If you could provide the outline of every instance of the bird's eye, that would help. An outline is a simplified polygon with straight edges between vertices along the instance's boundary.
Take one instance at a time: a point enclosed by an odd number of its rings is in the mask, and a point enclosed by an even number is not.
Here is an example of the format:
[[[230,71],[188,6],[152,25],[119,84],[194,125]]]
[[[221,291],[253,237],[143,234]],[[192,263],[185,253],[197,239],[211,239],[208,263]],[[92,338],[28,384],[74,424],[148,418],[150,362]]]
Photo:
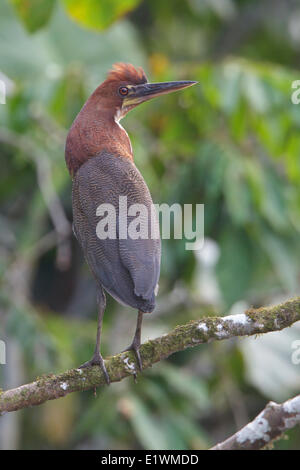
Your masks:
[[[119,90],[119,92],[121,96],[125,96],[127,95],[129,91],[127,87],[120,87]]]

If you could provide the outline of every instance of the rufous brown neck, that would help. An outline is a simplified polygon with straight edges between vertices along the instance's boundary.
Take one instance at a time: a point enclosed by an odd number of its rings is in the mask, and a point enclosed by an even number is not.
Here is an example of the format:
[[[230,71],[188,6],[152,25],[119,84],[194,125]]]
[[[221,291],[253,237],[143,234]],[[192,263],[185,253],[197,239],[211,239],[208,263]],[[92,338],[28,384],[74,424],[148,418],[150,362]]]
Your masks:
[[[127,158],[133,160],[133,154],[130,140],[126,131],[118,122],[118,113],[113,109],[101,109],[101,106],[90,105],[89,99],[77,116],[72,125],[67,137],[65,151],[65,157],[67,166],[72,177],[74,177],[77,170],[89,159],[105,150],[116,157]]]

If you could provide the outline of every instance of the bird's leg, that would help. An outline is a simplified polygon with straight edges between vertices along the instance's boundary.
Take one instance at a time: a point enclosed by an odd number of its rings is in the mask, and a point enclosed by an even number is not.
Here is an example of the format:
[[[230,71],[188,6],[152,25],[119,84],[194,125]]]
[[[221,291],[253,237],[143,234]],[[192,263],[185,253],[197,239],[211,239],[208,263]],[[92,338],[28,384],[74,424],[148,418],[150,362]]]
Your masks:
[[[108,375],[104,361],[100,352],[101,333],[102,329],[102,325],[103,317],[106,305],[106,300],[104,292],[102,286],[98,291],[97,295],[98,305],[98,318],[97,331],[96,344],[94,354],[91,360],[81,365],[79,368],[84,368],[95,365],[99,365],[105,377],[107,385],[111,384],[110,383],[109,375]]]
[[[143,315],[143,312],[139,310],[138,313],[136,329],[134,337],[132,342],[130,346],[122,352],[133,350],[135,353],[138,364],[140,371],[142,371],[142,362],[139,349],[140,349],[141,341],[141,331]]]

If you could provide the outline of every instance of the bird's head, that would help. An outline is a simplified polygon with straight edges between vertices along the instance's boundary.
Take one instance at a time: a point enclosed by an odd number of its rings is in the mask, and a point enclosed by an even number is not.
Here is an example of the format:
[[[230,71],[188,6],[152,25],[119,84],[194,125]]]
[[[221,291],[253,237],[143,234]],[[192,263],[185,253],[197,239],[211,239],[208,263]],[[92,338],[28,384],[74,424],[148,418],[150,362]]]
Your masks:
[[[107,78],[98,88],[95,93],[99,99],[99,105],[102,109],[113,110],[116,121],[122,118],[131,110],[139,104],[152,98],[188,87],[198,83],[194,81],[177,81],[157,83],[148,83],[145,73],[141,67],[135,68],[133,65],[125,63],[118,63],[113,65],[112,69],[108,74]]]
[[[148,83],[147,78],[142,68],[135,68],[132,64],[116,63],[108,74],[107,78],[91,95],[75,119],[67,137],[65,153],[67,165],[72,176],[74,176],[79,167],[92,156],[99,154],[103,149],[114,155],[121,155],[128,158],[133,159],[132,149],[129,137],[118,121],[125,116],[127,112],[141,103],[155,97],[185,88],[194,85],[196,81],[178,81],[158,83]]]

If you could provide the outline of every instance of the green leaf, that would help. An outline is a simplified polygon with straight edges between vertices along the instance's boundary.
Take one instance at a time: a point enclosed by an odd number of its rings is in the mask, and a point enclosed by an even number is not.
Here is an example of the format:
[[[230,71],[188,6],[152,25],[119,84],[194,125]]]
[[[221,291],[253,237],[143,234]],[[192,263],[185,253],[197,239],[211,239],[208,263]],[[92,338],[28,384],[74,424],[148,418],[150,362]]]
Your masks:
[[[293,351],[292,344],[300,338],[300,327],[298,323],[291,328],[278,332],[273,332],[257,337],[246,338],[240,343],[240,347],[243,354],[246,370],[247,378],[251,384],[257,388],[269,399],[283,401],[287,399],[299,390],[300,381],[299,370],[292,362],[291,358]]]
[[[166,436],[160,426],[160,422],[158,418],[154,416],[144,403],[136,396],[132,396],[130,400],[131,404],[132,411],[129,417],[129,421],[130,420],[137,437],[144,448],[147,449],[157,450],[163,448],[167,448]]]
[[[205,409],[207,410],[210,404],[208,392],[206,385],[201,379],[192,376],[187,373],[182,372],[179,376],[177,368],[164,364],[161,370],[164,377],[167,381],[169,386],[175,390],[176,392],[181,394],[184,396],[191,402],[199,409]]]
[[[256,112],[264,114],[268,111],[269,105],[269,101],[266,93],[266,89],[265,85],[258,75],[250,73],[244,74],[243,87],[244,94],[249,104]]]
[[[274,270],[283,287],[292,293],[297,292],[298,286],[298,261],[294,251],[291,249],[292,245],[288,243],[288,239],[284,239],[277,236],[272,232],[265,229],[261,238],[261,245],[269,256],[274,268]]]
[[[230,115],[235,111],[239,102],[241,94],[241,82],[242,84],[241,75],[241,71],[239,66],[235,63],[230,62],[224,65],[223,83],[222,88],[223,91],[221,101],[221,105],[225,112]]]
[[[76,22],[85,27],[97,30],[103,30],[136,7],[140,2],[140,0],[62,0],[63,3],[68,13]]]
[[[286,205],[285,188],[283,185],[283,181],[271,168],[267,168],[268,171],[264,170],[264,187],[265,195],[261,202],[261,211],[265,218],[274,229],[280,231],[286,230],[287,228]]]
[[[238,300],[243,299],[247,291],[253,270],[253,261],[251,244],[245,231],[239,230],[235,230],[231,227],[224,230],[220,239],[220,246],[221,254],[216,270],[217,276],[224,299],[227,307],[231,305]]]
[[[224,184],[224,193],[226,202],[227,210],[235,224],[241,226],[251,220],[252,213],[251,208],[251,194],[245,178],[245,159],[238,155],[239,156],[232,155],[228,160],[227,168],[225,173]]]
[[[55,0],[10,0],[16,11],[21,20],[28,31],[32,33],[38,30],[47,24],[50,18],[55,4]]]

